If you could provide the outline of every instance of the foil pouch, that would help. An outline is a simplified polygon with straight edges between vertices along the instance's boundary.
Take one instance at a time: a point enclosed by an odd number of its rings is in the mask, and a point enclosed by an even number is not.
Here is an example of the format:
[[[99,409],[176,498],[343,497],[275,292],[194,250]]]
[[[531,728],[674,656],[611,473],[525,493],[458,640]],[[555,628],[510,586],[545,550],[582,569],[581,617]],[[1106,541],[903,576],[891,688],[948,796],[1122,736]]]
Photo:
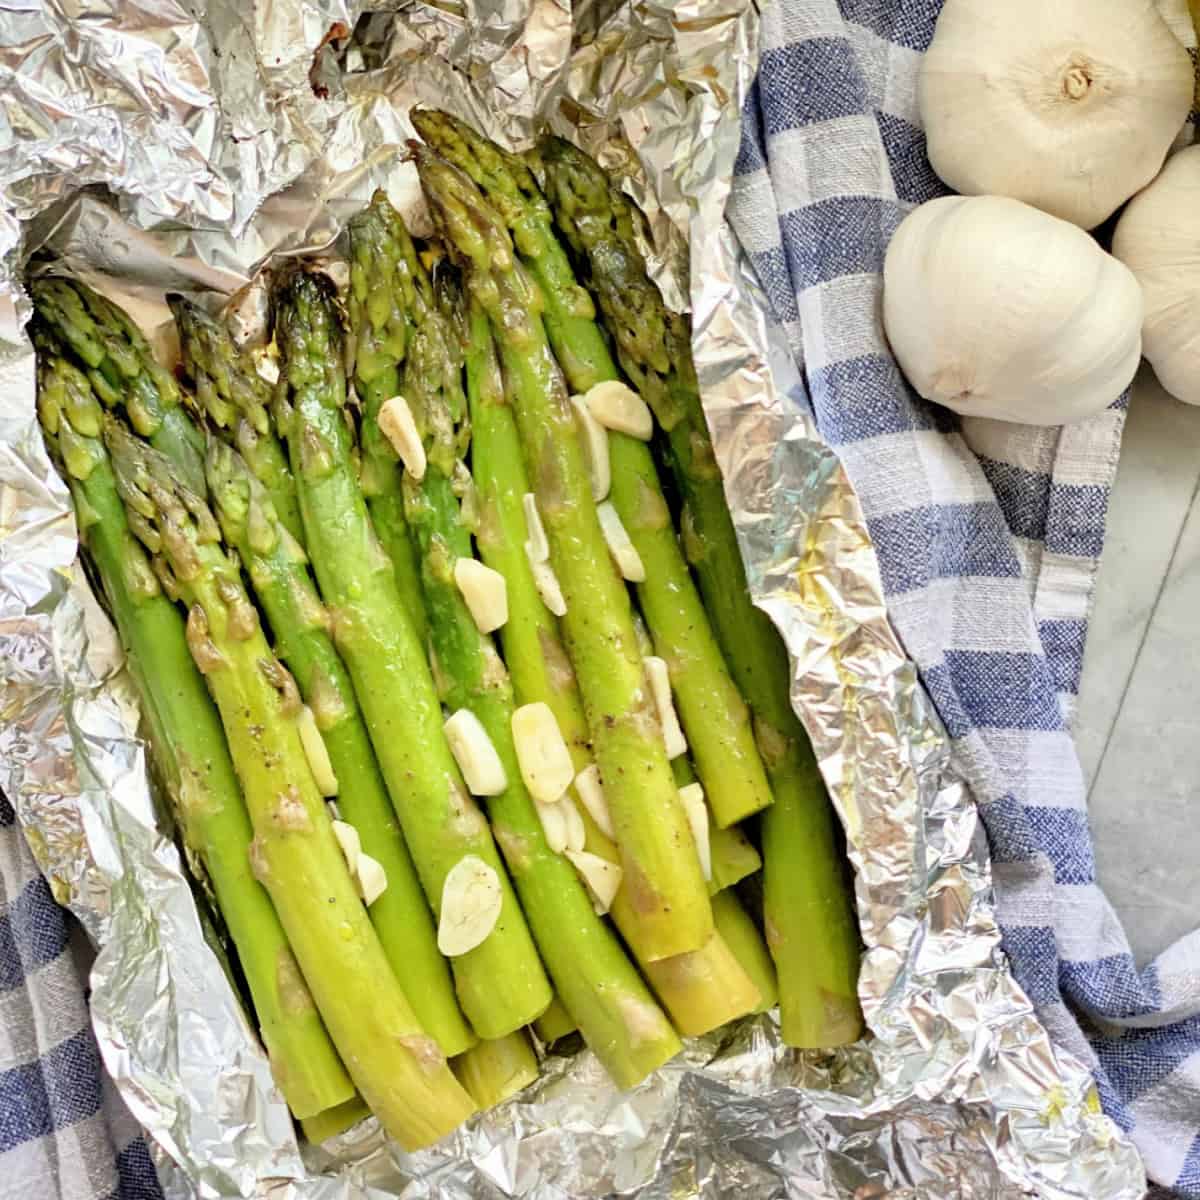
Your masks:
[[[998,941],[987,854],[972,798],[950,767],[946,738],[887,620],[878,569],[860,507],[839,465],[798,404],[796,369],[765,323],[753,280],[723,219],[744,96],[755,72],[757,12],[750,0],[646,0],[568,5],[567,0],[440,0],[369,12],[349,0],[81,0],[0,10],[4,155],[0,174],[0,779],[56,896],[76,914],[99,949],[92,974],[92,1019],[104,1061],[127,1105],[149,1132],[168,1196],[317,1198],[679,1197],[1005,1198],[1029,1195],[1135,1200],[1145,1189],[1137,1154],[1100,1109],[1086,1069],[1053,1046],[1009,972]],[[420,190],[402,152],[414,104],[445,106],[513,148],[548,126],[597,155],[647,214],[651,266],[671,305],[692,308],[697,369],[753,591],[783,633],[793,663],[793,701],[809,732],[847,836],[866,953],[859,987],[870,1036],[838,1053],[790,1053],[770,1018],[754,1018],[703,1040],[632,1093],[615,1092],[590,1054],[547,1058],[539,1083],[430,1150],[406,1156],[368,1120],[322,1151],[299,1145],[260,1048],[212,946],[148,779],[133,694],[117,642],[81,572],[69,494],[50,465],[38,430],[23,274],[35,250],[127,306],[168,361],[175,351],[163,293],[182,290],[216,308],[277,256],[320,252],[336,263],[340,227],[381,186],[420,227]],[[254,288],[238,312],[254,325]]]

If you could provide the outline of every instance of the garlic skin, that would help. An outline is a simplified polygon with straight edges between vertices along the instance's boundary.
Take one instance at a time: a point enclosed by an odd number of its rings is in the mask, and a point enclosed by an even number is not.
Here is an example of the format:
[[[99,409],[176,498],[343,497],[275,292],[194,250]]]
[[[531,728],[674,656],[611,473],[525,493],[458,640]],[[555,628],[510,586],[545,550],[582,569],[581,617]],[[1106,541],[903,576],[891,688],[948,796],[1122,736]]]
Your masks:
[[[1173,156],[1157,179],[1131,202],[1122,215],[1113,237],[1113,254],[1132,270],[1142,288],[1145,305],[1142,348],[1164,388],[1182,402],[1200,406],[1200,145],[1187,148]]]
[[[1134,378],[1141,356],[1142,295],[1133,274],[1078,227],[1012,199],[989,197],[943,197],[927,202],[905,217],[889,245],[884,264],[883,316],[886,335],[906,377],[921,396],[963,414],[1037,425],[1063,425],[1100,411],[1117,399]]]
[[[996,194],[1018,199],[1087,229],[1094,228],[1155,177],[1187,118],[1193,98],[1194,76],[1189,55],[1151,0],[946,0],[919,72],[918,99],[931,164],[940,178],[956,191],[968,195]]]

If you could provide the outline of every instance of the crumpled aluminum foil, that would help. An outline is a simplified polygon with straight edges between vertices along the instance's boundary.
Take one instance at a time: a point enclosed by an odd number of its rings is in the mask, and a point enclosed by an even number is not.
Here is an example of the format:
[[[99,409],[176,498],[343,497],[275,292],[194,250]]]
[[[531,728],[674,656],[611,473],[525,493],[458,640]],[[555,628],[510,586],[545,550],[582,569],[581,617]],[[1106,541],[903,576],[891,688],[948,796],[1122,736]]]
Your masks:
[[[1085,1068],[1050,1044],[1000,953],[986,850],[972,799],[950,766],[946,739],[887,621],[879,575],[861,509],[838,463],[804,414],[796,368],[764,323],[755,285],[723,219],[741,104],[755,67],[756,12],[750,0],[593,0],[464,0],[365,14],[350,0],[85,1],[0,12],[0,48],[9,82],[0,99],[8,144],[0,162],[0,710],[0,778],[57,897],[77,914],[98,946],[91,1005],[100,1049],[125,1101],[150,1132],[168,1196],[305,1198],[662,1197],[1004,1198],[1031,1195],[1136,1200],[1145,1188],[1138,1156],[1100,1109]],[[513,145],[546,123],[600,156],[647,212],[652,267],[670,302],[692,307],[699,375],[754,593],[782,630],[794,663],[794,696],[846,829],[867,953],[859,987],[871,1037],[834,1054],[790,1054],[766,1017],[704,1039],[633,1093],[615,1093],[590,1054],[547,1059],[542,1079],[515,1102],[477,1118],[435,1149],[405,1156],[368,1121],[323,1150],[297,1146],[286,1110],[213,948],[147,783],[134,698],[112,633],[79,568],[69,496],[47,460],[34,414],[32,353],[20,330],[29,308],[18,278],[35,249],[124,302],[171,355],[163,292],[181,289],[219,304],[274,254],[331,250],[342,223],[380,185],[419,222],[416,178],[400,156],[414,102],[445,105]]]

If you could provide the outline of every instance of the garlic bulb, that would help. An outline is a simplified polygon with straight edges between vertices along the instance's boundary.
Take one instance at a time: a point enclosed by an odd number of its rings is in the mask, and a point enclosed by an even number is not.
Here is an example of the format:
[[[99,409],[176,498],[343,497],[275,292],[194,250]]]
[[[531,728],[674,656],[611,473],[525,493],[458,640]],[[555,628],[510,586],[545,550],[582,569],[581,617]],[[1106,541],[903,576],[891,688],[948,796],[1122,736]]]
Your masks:
[[[1195,81],[1189,55],[1151,0],[946,0],[920,71],[918,93],[930,161],[938,175],[954,190],[969,195],[994,194],[1016,198],[1090,230],[1155,177],[1189,113]]]
[[[906,377],[922,396],[964,414],[1032,424],[1063,424],[1097,412],[1115,400],[1134,378],[1141,352],[1142,297],[1132,273],[1079,228],[1019,202],[1004,197],[945,197],[925,203],[907,216],[892,239],[885,258],[883,314],[886,333]]]
[[[1113,241],[1113,254],[1129,267],[1141,285],[1145,304],[1143,331],[1144,352],[1166,390],[1185,403],[1200,405],[1200,144],[1174,154],[1158,178],[1128,205],[1117,226]]]

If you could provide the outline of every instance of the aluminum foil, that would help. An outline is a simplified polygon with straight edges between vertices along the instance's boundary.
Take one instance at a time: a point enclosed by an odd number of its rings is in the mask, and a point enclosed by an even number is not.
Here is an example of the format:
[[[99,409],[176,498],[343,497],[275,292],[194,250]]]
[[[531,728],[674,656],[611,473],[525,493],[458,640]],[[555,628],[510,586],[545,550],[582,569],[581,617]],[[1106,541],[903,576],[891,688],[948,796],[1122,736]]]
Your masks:
[[[0,11],[0,48],[5,64],[0,192],[0,780],[59,899],[74,910],[98,946],[91,1006],[101,1053],[126,1103],[150,1132],[168,1196],[288,1198],[661,1197],[1004,1198],[1031,1195],[1136,1200],[1145,1180],[1129,1141],[1102,1115],[1086,1069],[1050,1043],[1000,952],[986,850],[972,799],[951,768],[946,738],[887,620],[879,574],[861,510],[837,460],[806,419],[794,365],[764,323],[754,283],[723,220],[743,98],[755,68],[756,11],[748,0],[590,2],[494,0],[417,4],[366,14],[352,0],[84,0]],[[755,596],[781,628],[794,663],[794,696],[846,829],[866,952],[860,987],[869,1038],[834,1054],[790,1054],[767,1017],[709,1036],[632,1093],[615,1093],[590,1054],[547,1058],[539,1083],[423,1154],[403,1155],[369,1120],[324,1150],[297,1146],[285,1108],[222,967],[147,781],[134,699],[114,636],[79,570],[69,496],[48,462],[37,427],[21,274],[35,250],[126,303],[168,360],[173,351],[163,292],[182,289],[218,307],[274,255],[321,251],[335,261],[340,225],[380,185],[418,223],[421,198],[401,152],[414,102],[447,106],[513,146],[548,125],[597,154],[645,210],[652,267],[670,302],[693,310],[697,368]]]

